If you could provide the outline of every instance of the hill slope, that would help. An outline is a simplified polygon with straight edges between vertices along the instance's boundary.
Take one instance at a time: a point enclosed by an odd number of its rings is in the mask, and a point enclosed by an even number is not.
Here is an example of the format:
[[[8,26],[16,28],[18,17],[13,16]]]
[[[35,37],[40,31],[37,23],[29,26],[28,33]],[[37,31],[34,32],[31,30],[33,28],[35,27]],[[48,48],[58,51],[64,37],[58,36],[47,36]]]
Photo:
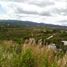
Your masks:
[[[63,29],[67,29],[67,26],[62,26],[50,24],[40,23],[33,22],[29,21],[25,21],[13,20],[0,20],[0,26],[13,27],[41,27],[39,26],[43,27],[54,28]]]

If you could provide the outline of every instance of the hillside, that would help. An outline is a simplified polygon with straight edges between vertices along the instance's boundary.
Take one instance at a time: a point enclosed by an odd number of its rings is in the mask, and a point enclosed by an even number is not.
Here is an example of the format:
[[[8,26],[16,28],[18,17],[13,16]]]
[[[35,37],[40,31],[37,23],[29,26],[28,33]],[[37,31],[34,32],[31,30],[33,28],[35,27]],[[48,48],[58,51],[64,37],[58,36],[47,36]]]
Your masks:
[[[67,33],[67,27],[63,26],[55,25],[40,23],[32,22],[28,21],[24,21],[10,20],[1,20],[0,23],[0,67],[62,67],[60,66],[65,67],[67,67],[67,45],[66,45],[61,41],[63,41],[67,42]],[[60,29],[62,29],[66,29],[65,31]]]
[[[62,26],[50,24],[40,23],[33,22],[29,21],[25,21],[13,20],[0,20],[0,26],[3,27],[1,26],[12,27],[46,27],[56,29],[54,28],[63,29],[67,29],[67,26]]]

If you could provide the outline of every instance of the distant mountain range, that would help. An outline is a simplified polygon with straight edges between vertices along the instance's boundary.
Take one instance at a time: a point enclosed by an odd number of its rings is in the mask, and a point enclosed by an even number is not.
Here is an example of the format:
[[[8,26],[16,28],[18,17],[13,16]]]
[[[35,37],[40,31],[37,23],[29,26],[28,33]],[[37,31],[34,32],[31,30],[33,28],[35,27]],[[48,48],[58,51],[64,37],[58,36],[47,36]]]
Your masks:
[[[0,20],[0,26],[3,27],[1,26],[12,27],[46,27],[50,28],[63,29],[67,29],[67,26],[54,25],[52,24],[39,23],[29,21],[25,21],[13,20]]]

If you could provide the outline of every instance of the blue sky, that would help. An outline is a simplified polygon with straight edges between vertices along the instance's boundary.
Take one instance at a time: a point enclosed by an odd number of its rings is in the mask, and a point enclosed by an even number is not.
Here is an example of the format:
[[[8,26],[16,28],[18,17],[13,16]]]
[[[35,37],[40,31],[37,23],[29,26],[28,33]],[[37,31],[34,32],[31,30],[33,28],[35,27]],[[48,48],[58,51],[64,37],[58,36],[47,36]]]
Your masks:
[[[10,19],[14,20],[12,19],[19,20],[30,21],[39,22],[40,23],[41,22],[50,24],[54,24],[63,25],[67,26],[67,0],[0,0],[0,19]]]

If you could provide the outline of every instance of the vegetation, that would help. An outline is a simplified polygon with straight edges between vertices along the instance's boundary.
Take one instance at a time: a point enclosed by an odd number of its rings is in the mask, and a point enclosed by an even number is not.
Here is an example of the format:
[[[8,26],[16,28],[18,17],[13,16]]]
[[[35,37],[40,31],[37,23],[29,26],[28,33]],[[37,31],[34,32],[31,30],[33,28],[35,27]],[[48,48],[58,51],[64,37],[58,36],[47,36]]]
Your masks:
[[[6,27],[0,27],[0,67],[67,67],[67,55],[66,50],[67,52],[66,48],[67,46],[64,47],[61,43],[62,40],[67,40],[67,32],[66,30],[62,30],[52,29],[41,27],[32,27],[28,28],[24,27],[22,28],[18,28],[14,27],[16,28]],[[59,49],[54,49],[53,49],[48,46],[52,43],[55,43],[58,48],[59,46]],[[48,39],[50,36],[54,35],[52,38]],[[64,49],[62,50],[58,50],[60,49]],[[65,49],[65,53],[64,51]]]
[[[34,44],[34,45],[27,43],[29,44],[20,44],[20,45],[12,41],[2,41],[4,42],[0,42],[0,67],[67,67],[67,53],[63,54],[63,52],[58,51],[60,52],[56,51],[58,52],[55,52],[51,49],[47,47],[49,46],[44,46],[42,47],[39,45]]]

